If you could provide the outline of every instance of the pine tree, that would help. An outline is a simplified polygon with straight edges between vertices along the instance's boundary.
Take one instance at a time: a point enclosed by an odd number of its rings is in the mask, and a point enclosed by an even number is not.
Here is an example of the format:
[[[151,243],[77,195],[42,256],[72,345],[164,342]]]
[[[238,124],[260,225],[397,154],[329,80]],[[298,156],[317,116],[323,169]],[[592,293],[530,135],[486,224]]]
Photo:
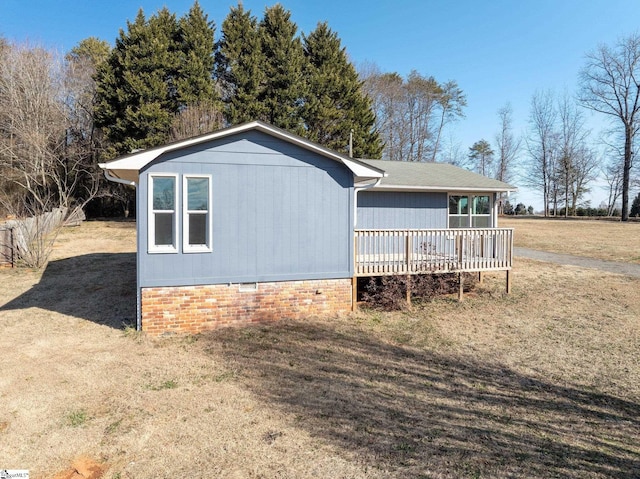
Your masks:
[[[258,27],[261,48],[264,59],[263,69],[264,73],[264,88],[260,90],[258,98],[265,111],[263,119],[274,125],[295,133],[303,133],[302,102],[305,95],[305,84],[303,76],[305,65],[305,59],[300,39],[296,37],[297,27],[290,19],[290,12],[284,9],[279,3],[274,6],[266,9],[264,16]]]
[[[225,116],[228,123],[232,125],[260,119],[267,119],[261,104],[258,99],[263,85],[264,74],[263,67],[264,61],[260,44],[257,19],[240,4],[236,7],[232,7],[222,26],[222,37],[218,45],[216,56],[216,69],[218,81],[222,90],[222,96],[225,107]]]
[[[353,128],[353,153],[355,157],[380,158],[382,147],[379,136],[374,127],[375,119],[369,99],[364,95],[358,75],[353,65],[349,62],[345,51],[337,34],[331,30],[326,23],[319,23],[316,29],[307,36],[303,36],[304,53],[307,60],[306,70],[307,94],[304,102],[303,115],[305,123],[305,133],[310,139],[339,152],[347,153],[350,132]]]
[[[632,217],[636,217],[640,216],[640,192],[634,199],[632,203],[629,216]]]
[[[97,73],[97,102],[95,116],[96,125],[103,128],[107,139],[112,144],[106,156],[129,153],[132,149],[156,146],[167,140],[173,114],[178,110],[175,81],[177,76],[176,53],[177,22],[175,16],[165,8],[147,21],[141,8],[134,22],[127,22],[127,32],[121,30],[109,59],[100,66]]]
[[[469,149],[469,159],[476,168],[478,173],[485,176],[491,176],[491,167],[493,163],[494,155],[494,151],[492,150],[490,145],[486,140],[482,139],[474,143]]]
[[[186,15],[178,21],[179,54],[180,54],[176,85],[178,101],[182,107],[193,105],[206,104],[213,106],[218,100],[213,79],[214,65],[214,39],[215,27],[213,22],[209,22],[208,17],[201,8],[197,0]]]

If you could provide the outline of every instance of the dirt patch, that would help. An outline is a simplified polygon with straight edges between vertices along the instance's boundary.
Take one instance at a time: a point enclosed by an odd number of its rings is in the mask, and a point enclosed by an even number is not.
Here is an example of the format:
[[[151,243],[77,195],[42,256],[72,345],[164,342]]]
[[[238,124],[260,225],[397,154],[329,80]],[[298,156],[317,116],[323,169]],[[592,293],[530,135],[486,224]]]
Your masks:
[[[55,475],[52,479],[100,479],[103,475],[106,468],[105,466],[90,458],[86,457],[80,457],[74,460],[70,468]]]

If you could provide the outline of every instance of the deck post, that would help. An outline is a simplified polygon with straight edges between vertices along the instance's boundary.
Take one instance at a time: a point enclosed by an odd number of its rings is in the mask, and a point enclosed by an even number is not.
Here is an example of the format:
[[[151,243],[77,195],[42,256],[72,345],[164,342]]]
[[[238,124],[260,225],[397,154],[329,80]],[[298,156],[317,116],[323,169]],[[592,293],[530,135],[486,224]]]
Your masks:
[[[482,271],[481,271],[479,272],[478,273],[478,281],[481,285],[483,282],[484,276]]]
[[[463,296],[464,288],[464,283],[463,274],[461,271],[458,275],[459,289],[458,295],[458,299],[461,303],[464,299],[464,294]]]
[[[352,286],[352,305],[351,310],[355,312],[358,308],[357,301],[357,287],[358,277],[354,276],[351,278]]]
[[[406,296],[406,301],[408,306],[411,306],[411,294],[412,290],[411,283],[411,275],[407,275],[406,278],[405,282]]]
[[[511,270],[507,269],[506,272],[506,294],[510,294],[511,292]]]

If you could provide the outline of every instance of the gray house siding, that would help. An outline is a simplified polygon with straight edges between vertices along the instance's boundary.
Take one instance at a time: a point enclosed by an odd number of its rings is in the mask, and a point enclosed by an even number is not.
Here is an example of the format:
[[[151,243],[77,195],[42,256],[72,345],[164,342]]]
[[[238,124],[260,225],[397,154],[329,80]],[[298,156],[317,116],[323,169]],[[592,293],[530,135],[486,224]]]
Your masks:
[[[313,279],[347,278],[353,276],[353,175],[344,165],[257,131],[251,131],[164,155],[141,171],[138,192],[138,220],[142,226],[148,223],[147,203],[149,175],[155,173],[179,173],[178,212],[182,201],[182,174],[209,174],[212,182],[212,251],[204,253],[182,253],[182,220],[179,212],[178,230],[179,244],[178,253],[148,253],[147,230],[144,226],[138,230],[138,255],[139,287],[172,286]]]
[[[396,192],[374,191],[362,191],[357,194],[357,229],[432,229],[447,228],[448,202],[447,193],[424,192]]]

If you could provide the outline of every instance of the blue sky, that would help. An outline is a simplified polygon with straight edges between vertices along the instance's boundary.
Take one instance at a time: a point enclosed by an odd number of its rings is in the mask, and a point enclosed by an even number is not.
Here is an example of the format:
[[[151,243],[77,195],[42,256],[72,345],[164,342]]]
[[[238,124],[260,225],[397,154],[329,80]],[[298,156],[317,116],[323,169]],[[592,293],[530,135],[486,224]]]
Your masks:
[[[513,107],[516,133],[525,133],[531,97],[536,90],[552,89],[559,93],[567,90],[571,95],[575,92],[579,70],[584,65],[584,54],[601,43],[611,44],[621,37],[637,32],[640,25],[640,2],[633,0],[589,0],[485,1],[475,0],[393,1],[281,0],[281,4],[290,11],[300,30],[308,34],[319,21],[326,21],[338,33],[352,60],[357,64],[373,61],[384,71],[393,71],[405,75],[413,69],[442,81],[455,80],[467,95],[466,118],[457,123],[451,131],[464,151],[476,141],[484,138],[492,143],[498,128],[497,110],[509,101]],[[193,0],[137,1],[57,0],[0,0],[0,35],[11,40],[31,42],[66,51],[88,36],[96,36],[112,43],[128,19],[132,20],[141,6],[150,15],[164,6],[179,14],[187,12]],[[217,26],[221,23],[235,1],[201,0],[200,4]],[[244,0],[244,6],[260,18],[265,7],[276,2],[261,0]],[[535,193],[522,190],[515,198],[540,209],[542,203]],[[595,186],[591,197],[595,206],[606,196],[604,191]],[[602,125],[598,117],[586,112],[587,119],[596,130]]]

